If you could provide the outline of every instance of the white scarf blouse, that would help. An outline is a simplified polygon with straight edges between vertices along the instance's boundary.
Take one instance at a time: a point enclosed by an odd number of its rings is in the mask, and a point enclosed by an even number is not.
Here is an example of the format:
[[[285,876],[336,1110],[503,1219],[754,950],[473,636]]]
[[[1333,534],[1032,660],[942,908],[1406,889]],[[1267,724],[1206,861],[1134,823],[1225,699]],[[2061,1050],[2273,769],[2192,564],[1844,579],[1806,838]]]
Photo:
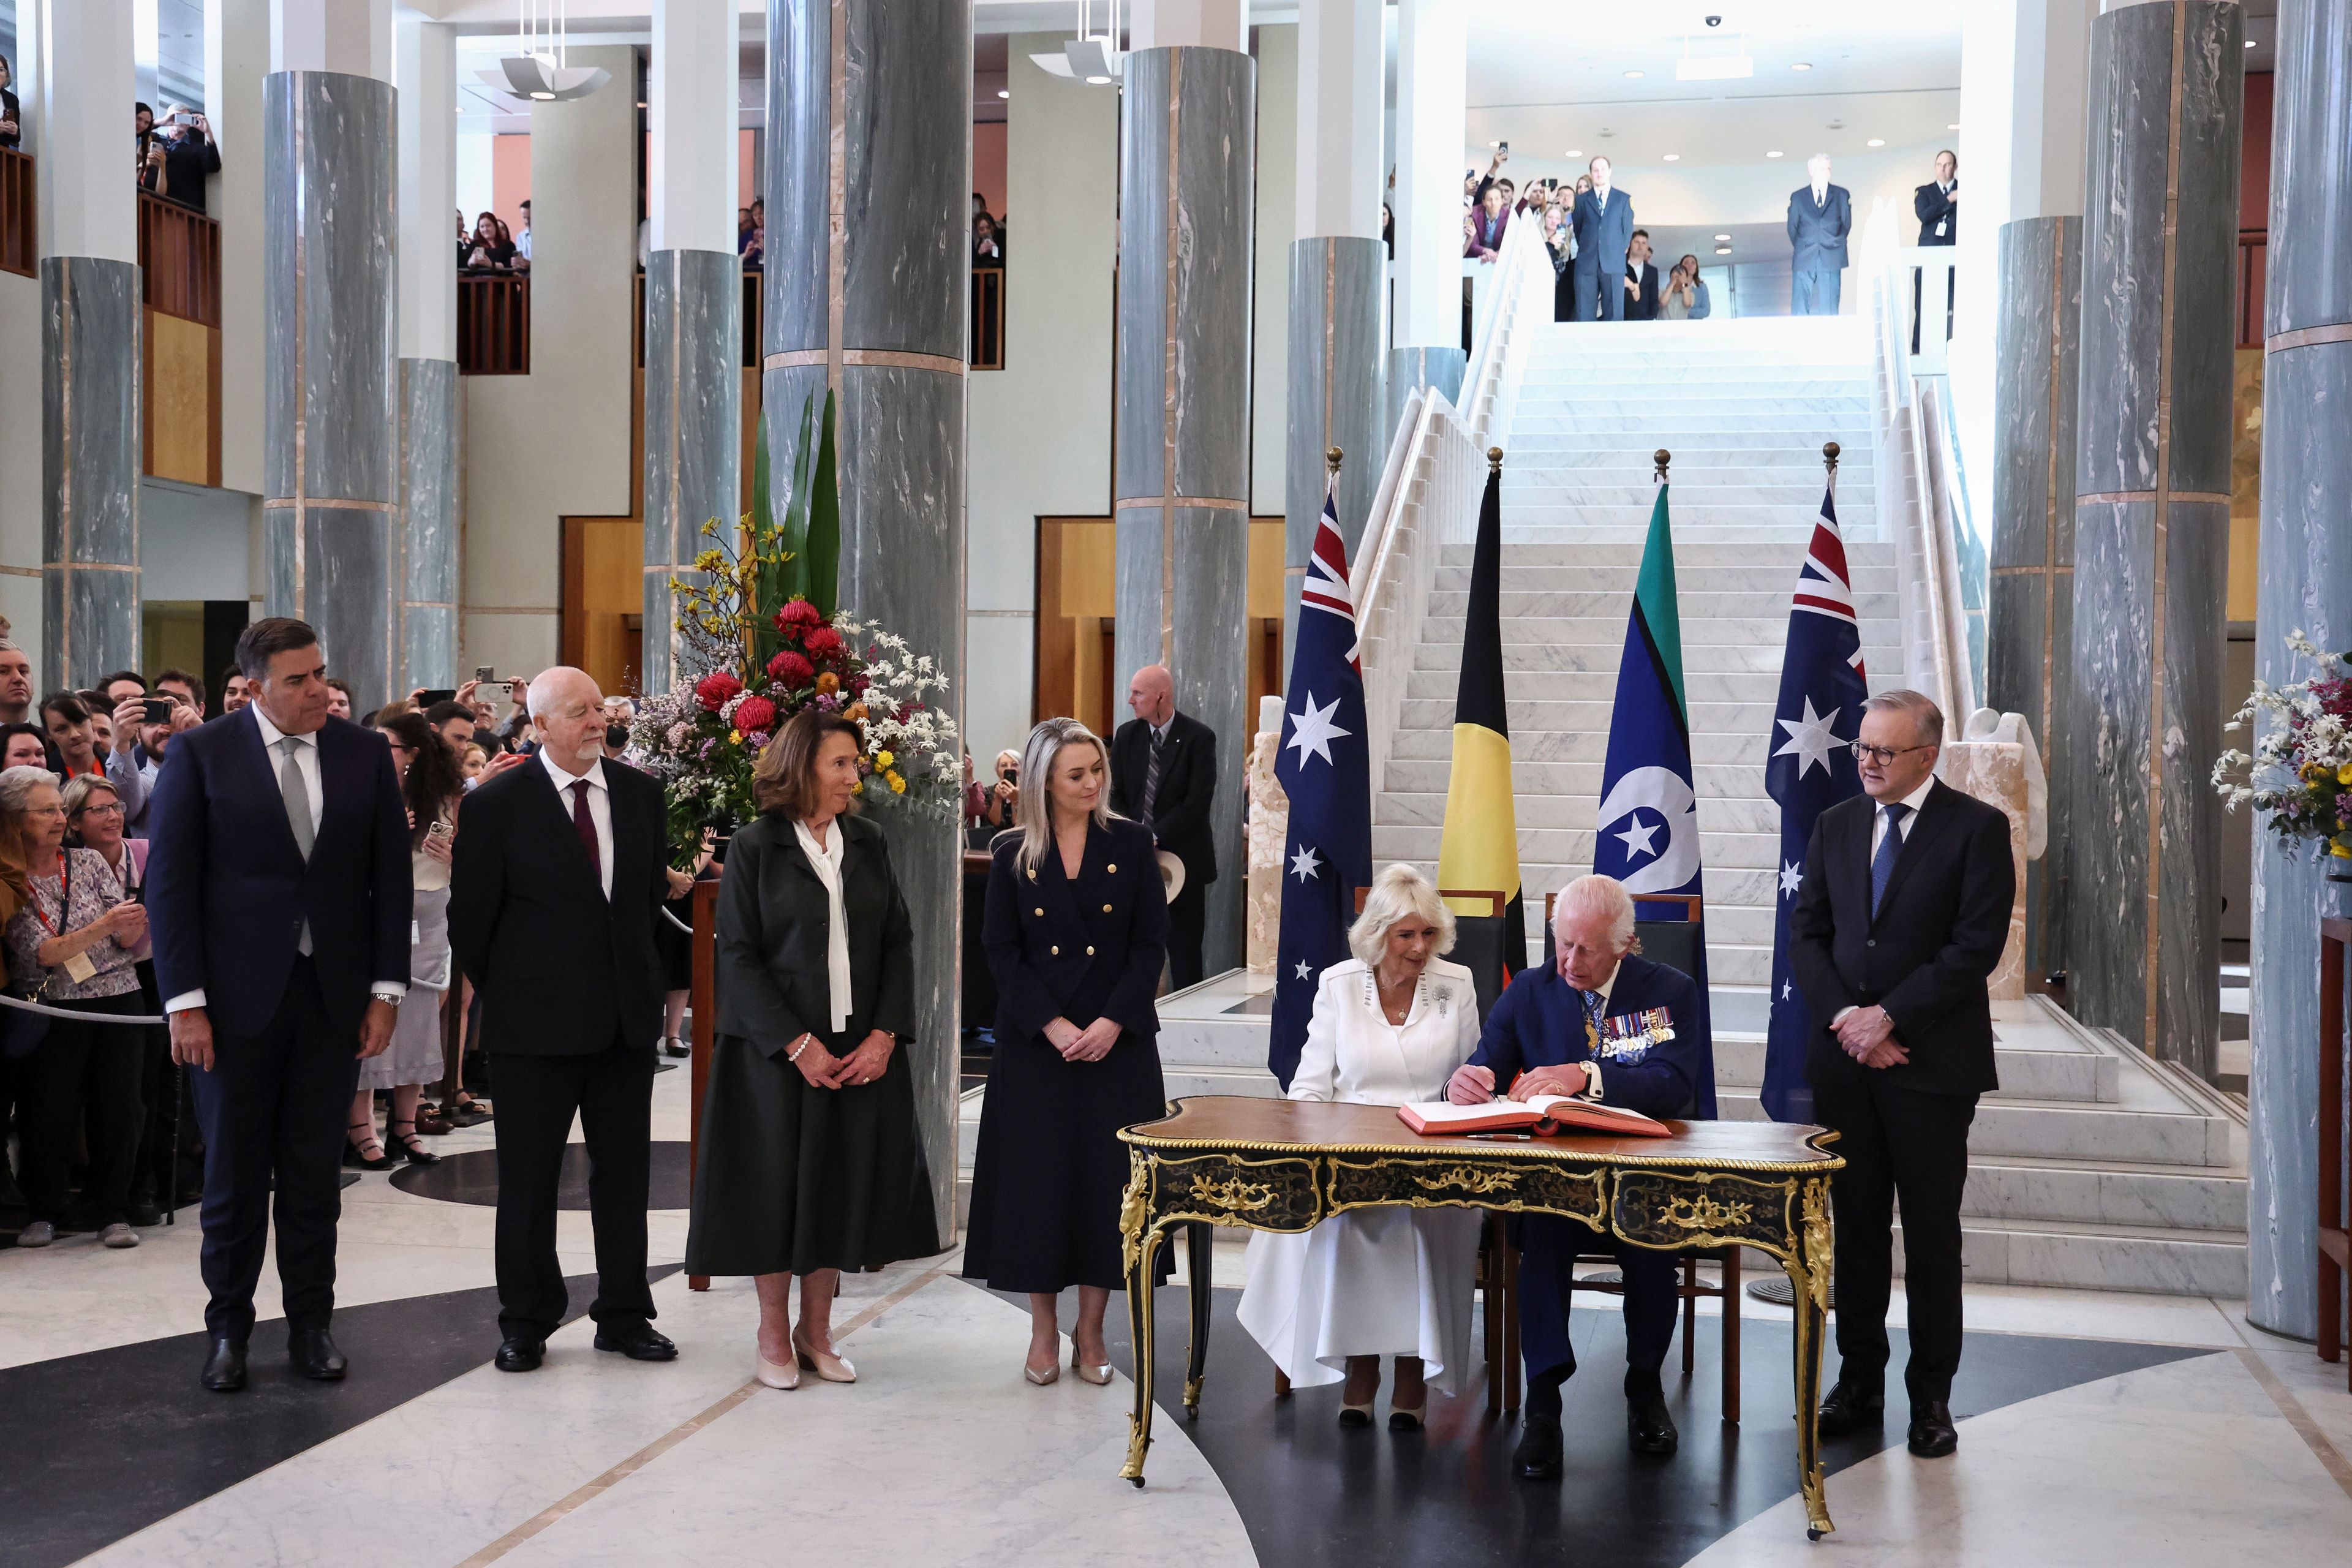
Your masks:
[[[797,838],[828,898],[827,963],[830,998],[831,1030],[837,1033],[846,1026],[851,1009],[852,979],[841,870],[845,833],[838,817],[830,826],[825,843],[820,844],[805,823],[796,818],[793,824]]]

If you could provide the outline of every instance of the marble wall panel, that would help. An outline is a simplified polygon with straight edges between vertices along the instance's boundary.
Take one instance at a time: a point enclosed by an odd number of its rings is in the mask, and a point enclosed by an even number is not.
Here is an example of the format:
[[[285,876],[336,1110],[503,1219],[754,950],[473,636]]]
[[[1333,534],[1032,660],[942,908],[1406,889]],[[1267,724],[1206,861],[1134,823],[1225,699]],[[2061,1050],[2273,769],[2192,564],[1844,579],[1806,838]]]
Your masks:
[[[1256,717],[1249,710],[1248,641],[1235,633],[1248,623],[1237,611],[1247,600],[1247,517],[1236,509],[1174,508],[1178,571],[1173,588],[1173,671],[1177,707],[1213,728],[1217,737],[1219,773],[1210,813],[1221,877],[1207,891],[1203,973],[1213,975],[1244,961],[1245,870],[1244,779]]]
[[[2074,802],[2069,902],[2069,1008],[2079,1019],[2138,1037],[2145,1013],[2144,973],[2147,911],[2145,857],[2149,782],[2146,763],[2151,706],[2148,652],[2152,626],[2154,510],[2153,501],[2084,501],[2075,514],[2078,560],[2100,562],[2100,571],[2078,573],[2074,603],[2069,792]]]
[[[1457,347],[1399,347],[1389,351],[1384,403],[1384,431],[1391,438],[1402,416],[1404,405],[1413,389],[1434,389],[1444,394],[1451,403],[1459,397],[1462,380],[1466,371],[1466,353]]]
[[[457,686],[459,579],[458,401],[457,370],[454,360],[405,357],[400,361],[400,541],[403,555],[399,690]]]
[[[142,287],[137,265],[106,258],[57,256],[41,259],[42,348],[41,384],[44,608],[38,675],[44,688],[89,685],[109,671],[140,666],[140,543]]]
[[[844,344],[856,348],[962,356],[968,327],[971,41],[970,5],[905,0],[856,0],[845,5],[849,61],[890,61],[890,69],[851,69],[846,85],[845,161],[851,172],[843,193],[846,272],[862,282],[844,294]]]
[[[2239,256],[2240,193],[2244,111],[2244,7],[2233,1],[2186,4],[2174,179],[2179,191],[2171,293],[2176,301],[2169,384],[2169,483],[2175,491],[2227,494],[2231,490],[2232,412],[2235,331],[2222,302],[2233,300]]]
[[[2302,629],[2322,648],[2352,648],[2352,551],[2345,543],[2344,497],[2352,494],[2352,441],[2347,441],[2344,411],[2352,401],[2352,249],[2342,243],[2352,219],[2352,0],[2292,0],[2280,7],[2273,104],[2256,653],[2257,678],[2279,686],[2311,674],[2284,647],[2288,632]],[[2272,1331],[2309,1340],[2318,1330],[2315,1277],[2319,1002],[2319,920],[2352,916],[2352,885],[2329,880],[2330,861],[2308,852],[2290,860],[2257,828],[2252,914],[2252,1047],[2249,1080],[2249,1320]]]
[[[1121,99],[1119,251],[1116,352],[1114,499],[1119,500],[1168,494],[1167,426],[1171,409],[1167,367],[1173,291],[1163,283],[1170,272],[1169,180],[1171,140],[1168,111],[1172,50],[1146,48],[1128,57]],[[1128,639],[1122,630],[1118,658],[1123,670],[1131,668]],[[1163,280],[1159,287],[1146,287],[1146,279]]]
[[[768,7],[768,115],[764,190],[766,226],[763,317],[764,352],[770,354],[824,348],[827,341],[831,213],[832,82],[832,5],[829,0],[777,0]],[[794,258],[787,265],[778,265],[778,258]]]
[[[730,530],[741,511],[741,294],[739,260],[732,252],[669,249],[652,253],[646,272],[644,397],[644,593],[643,681],[647,691],[667,689],[675,678],[673,578],[685,576],[705,542],[701,530],[711,520]]]
[[[2047,850],[2027,867],[2026,966],[2037,976],[2064,969],[2069,726],[2053,722],[2061,668],[2070,654],[2083,220],[2059,216],[2021,220],[2002,226],[1997,257],[2000,306],[1996,349],[1994,511],[1988,635],[1988,703],[2000,711],[2022,713],[2036,736],[2049,777]]]
[[[366,711],[388,700],[396,678],[401,585],[394,526],[399,500],[394,263],[397,238],[394,91],[387,82],[332,71],[273,72],[264,82],[265,509],[270,513],[268,613],[305,618],[318,629],[331,667],[353,685],[356,708]]]
[[[1285,670],[1295,638],[1299,589],[1323,510],[1327,448],[1339,447],[1343,455],[1336,500],[1339,526],[1351,566],[1356,561],[1389,445],[1381,383],[1383,366],[1379,337],[1384,250],[1379,239],[1319,237],[1293,242],[1289,276],[1286,513]]]

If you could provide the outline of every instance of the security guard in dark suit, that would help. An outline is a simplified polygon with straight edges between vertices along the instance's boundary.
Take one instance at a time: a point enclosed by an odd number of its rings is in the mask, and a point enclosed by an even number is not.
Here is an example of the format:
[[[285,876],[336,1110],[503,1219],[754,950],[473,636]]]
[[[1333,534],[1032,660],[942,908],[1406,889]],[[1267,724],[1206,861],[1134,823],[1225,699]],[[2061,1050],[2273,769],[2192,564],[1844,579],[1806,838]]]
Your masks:
[[[1523,1100],[1538,1094],[1574,1094],[1659,1118],[1693,1116],[1700,1081],[1711,1071],[1711,1049],[1701,1030],[1698,989],[1689,976],[1633,953],[1634,913],[1631,898],[1615,879],[1591,874],[1571,882],[1559,898],[1553,921],[1557,963],[1518,973],[1487,1016],[1479,1047],[1448,1084],[1449,1100],[1479,1104],[1500,1091]],[[1613,1251],[1622,1269],[1629,1441],[1636,1453],[1675,1453],[1679,1436],[1664,1401],[1659,1371],[1671,1341],[1677,1305],[1675,1257],[1616,1240],[1565,1217],[1528,1215],[1521,1222],[1520,1313],[1523,1357],[1528,1385],[1524,1434],[1513,1458],[1517,1473],[1528,1479],[1555,1479],[1562,1474],[1561,1386],[1577,1367],[1569,1332],[1570,1282],[1579,1252]]]

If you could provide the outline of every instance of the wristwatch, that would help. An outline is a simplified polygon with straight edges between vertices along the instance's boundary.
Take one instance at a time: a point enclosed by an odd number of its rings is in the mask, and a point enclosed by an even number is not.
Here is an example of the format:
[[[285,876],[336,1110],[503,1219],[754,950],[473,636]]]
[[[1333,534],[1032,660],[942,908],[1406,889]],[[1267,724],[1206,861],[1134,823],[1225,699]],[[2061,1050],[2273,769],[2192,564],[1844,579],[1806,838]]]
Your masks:
[[[385,990],[376,990],[372,992],[372,999],[384,1004],[395,1009],[401,1005],[404,999],[403,994]]]

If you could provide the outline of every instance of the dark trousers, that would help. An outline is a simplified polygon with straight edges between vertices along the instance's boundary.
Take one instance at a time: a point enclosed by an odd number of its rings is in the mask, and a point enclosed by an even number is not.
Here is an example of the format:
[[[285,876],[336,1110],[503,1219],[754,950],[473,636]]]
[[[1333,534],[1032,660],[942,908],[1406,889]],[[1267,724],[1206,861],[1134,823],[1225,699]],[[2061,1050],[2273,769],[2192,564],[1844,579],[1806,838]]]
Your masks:
[[[1842,270],[1834,268],[1797,269],[1792,275],[1791,313],[1795,315],[1834,315],[1839,313],[1842,297]]]
[[[1603,268],[1596,257],[1589,262],[1580,256],[1573,264],[1570,320],[1624,320],[1625,294],[1622,282],[1624,268],[1622,256],[1614,268]]]
[[[27,1059],[26,1091],[19,1112],[23,1148],[22,1184],[31,1218],[57,1223],[65,1219],[69,1170],[87,1126],[89,1163],[84,1198],[89,1224],[97,1226],[127,1220],[142,1120],[141,1027],[105,1021],[108,1014],[139,1014],[142,1005],[135,991],[126,995],[57,1002],[53,1005],[94,1016],[87,1022],[52,1019],[46,1037]]]
[[[1169,906],[1168,967],[1171,990],[1180,990],[1197,984],[1203,978],[1203,958],[1206,883],[1194,879],[1188,866],[1184,888]]]
[[[274,1210],[277,1260],[289,1332],[327,1327],[332,1310],[341,1152],[359,1069],[357,1032],[331,1023],[312,962],[297,958],[274,1017],[258,1035],[239,1036],[215,1030],[214,1068],[190,1070],[189,1083],[205,1144],[202,1273],[210,1296],[205,1313],[207,1331],[245,1344],[254,1322],[253,1292],[263,1265]]]
[[[1947,1400],[1962,1352],[1962,1238],[1960,1206],[1968,1169],[1967,1142],[1977,1097],[1924,1093],[1892,1086],[1876,1071],[1858,1084],[1816,1084],[1814,1116],[1841,1135],[1834,1147],[1847,1163],[1831,1178],[1834,1230],[1835,1325],[1843,1377],[1868,1386],[1882,1386],[1890,1352],[1885,1321],[1891,1293],[1893,1206],[1899,1197],[1904,1234],[1910,1358],[1905,1379],[1912,1403]]]
[[[650,1043],[633,1042],[583,1055],[494,1054],[499,1192],[494,1247],[501,1335],[551,1335],[562,1322],[569,1300],[557,1253],[557,1206],[562,1163],[575,1113],[582,1123],[590,1167],[589,1193],[599,1281],[590,1316],[601,1325],[651,1320],[656,1314],[646,1276],[650,1147],[650,1095],[656,1058]]]
[[[1521,1224],[1520,1308],[1522,1355],[1528,1384],[1528,1413],[1558,1418],[1561,1406],[1559,1386],[1577,1368],[1570,1331],[1570,1284],[1574,1258],[1580,1254],[1612,1253],[1619,1263],[1624,1281],[1622,1303],[1628,1372],[1655,1373],[1663,1363],[1675,1331],[1678,1302],[1678,1259],[1675,1254],[1650,1250],[1601,1235],[1575,1221],[1550,1215],[1528,1215]]]

